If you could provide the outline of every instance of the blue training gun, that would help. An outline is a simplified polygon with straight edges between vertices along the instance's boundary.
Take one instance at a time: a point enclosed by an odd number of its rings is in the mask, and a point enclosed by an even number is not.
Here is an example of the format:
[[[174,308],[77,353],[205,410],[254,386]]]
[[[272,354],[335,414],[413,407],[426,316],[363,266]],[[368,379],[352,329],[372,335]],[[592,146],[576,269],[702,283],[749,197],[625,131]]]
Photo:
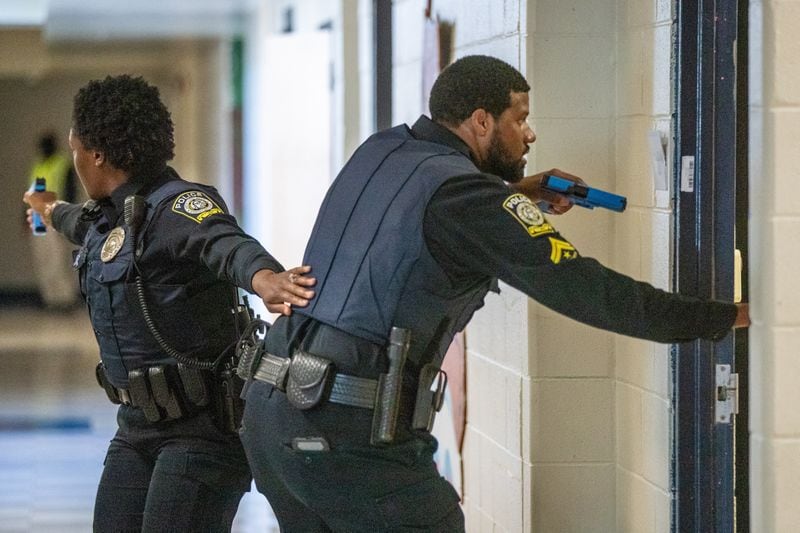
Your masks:
[[[37,236],[41,236],[46,234],[47,229],[40,215],[34,211],[32,214],[32,233]],[[31,192],[42,192],[46,191],[46,179],[42,177],[36,177],[30,188]]]
[[[576,183],[570,180],[551,175],[546,175],[542,181],[541,186],[545,189],[565,195],[575,204],[587,208],[601,207],[618,212],[624,211],[626,207],[627,201],[626,197],[618,195],[584,185]]]

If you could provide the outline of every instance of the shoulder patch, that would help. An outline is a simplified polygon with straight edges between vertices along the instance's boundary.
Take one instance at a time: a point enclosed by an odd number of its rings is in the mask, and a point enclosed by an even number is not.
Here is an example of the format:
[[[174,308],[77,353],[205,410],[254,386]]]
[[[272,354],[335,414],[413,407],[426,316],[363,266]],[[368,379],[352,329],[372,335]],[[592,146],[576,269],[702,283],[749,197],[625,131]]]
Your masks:
[[[505,199],[503,203],[503,208],[511,214],[526,230],[531,237],[537,237],[541,235],[555,233],[554,228],[545,220],[544,216],[538,207],[526,196],[520,193],[515,193]]]
[[[548,237],[551,244],[551,253],[550,258],[552,263],[557,264],[564,260],[570,260],[579,257],[577,250],[567,241],[552,237]]]
[[[224,212],[212,199],[203,192],[194,190],[182,193],[175,200],[172,206],[172,211],[185,216],[198,223],[198,224],[210,216],[218,214],[224,214]]]

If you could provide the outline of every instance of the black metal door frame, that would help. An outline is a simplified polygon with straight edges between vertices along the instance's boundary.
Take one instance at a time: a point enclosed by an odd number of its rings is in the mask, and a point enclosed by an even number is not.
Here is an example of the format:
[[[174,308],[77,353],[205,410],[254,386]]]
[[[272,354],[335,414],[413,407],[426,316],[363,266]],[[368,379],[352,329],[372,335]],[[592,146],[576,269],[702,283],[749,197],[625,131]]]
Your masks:
[[[674,32],[675,83],[674,98],[675,125],[674,184],[676,210],[674,290],[686,294],[732,301],[733,295],[736,204],[736,143],[737,139],[736,70],[737,0],[676,0]],[[733,425],[715,423],[716,364],[728,364],[735,371],[733,334],[718,342],[699,341],[674,346],[672,361],[673,383],[672,392],[674,441],[671,480],[673,498],[671,530],[682,533],[714,531],[720,533],[735,532]],[[691,176],[682,175],[682,157],[694,156],[694,168]]]

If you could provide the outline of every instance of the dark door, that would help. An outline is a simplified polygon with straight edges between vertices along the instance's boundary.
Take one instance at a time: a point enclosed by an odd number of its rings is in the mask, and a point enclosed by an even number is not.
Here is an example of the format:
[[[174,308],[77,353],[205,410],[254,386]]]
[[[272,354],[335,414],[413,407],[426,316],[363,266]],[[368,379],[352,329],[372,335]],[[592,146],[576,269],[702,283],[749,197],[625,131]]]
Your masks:
[[[674,155],[675,205],[675,254],[674,289],[681,293],[729,301],[734,299],[736,241],[746,242],[746,194],[746,126],[746,53],[737,55],[737,48],[746,46],[746,39],[736,39],[740,28],[746,28],[746,3],[739,0],[677,0],[676,4],[675,59],[675,151]],[[672,478],[673,502],[672,529],[681,533],[713,531],[723,533],[747,530],[746,512],[737,523],[736,508],[747,510],[746,469],[747,450],[736,446],[737,424],[746,446],[746,421],[735,419],[736,404],[747,405],[736,378],[742,376],[743,360],[735,354],[746,354],[746,337],[732,333],[720,342],[700,341],[677,345],[673,352],[673,377],[674,437]]]

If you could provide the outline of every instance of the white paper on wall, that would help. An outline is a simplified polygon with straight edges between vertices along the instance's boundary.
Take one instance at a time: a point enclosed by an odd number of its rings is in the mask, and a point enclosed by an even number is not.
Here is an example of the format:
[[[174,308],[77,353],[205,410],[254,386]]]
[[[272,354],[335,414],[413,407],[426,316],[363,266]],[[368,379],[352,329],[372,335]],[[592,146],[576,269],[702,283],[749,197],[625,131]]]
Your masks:
[[[664,147],[660,132],[654,130],[648,131],[648,144],[650,153],[651,167],[653,177],[654,187],[656,191],[668,191],[667,176],[667,169],[664,151]]]

